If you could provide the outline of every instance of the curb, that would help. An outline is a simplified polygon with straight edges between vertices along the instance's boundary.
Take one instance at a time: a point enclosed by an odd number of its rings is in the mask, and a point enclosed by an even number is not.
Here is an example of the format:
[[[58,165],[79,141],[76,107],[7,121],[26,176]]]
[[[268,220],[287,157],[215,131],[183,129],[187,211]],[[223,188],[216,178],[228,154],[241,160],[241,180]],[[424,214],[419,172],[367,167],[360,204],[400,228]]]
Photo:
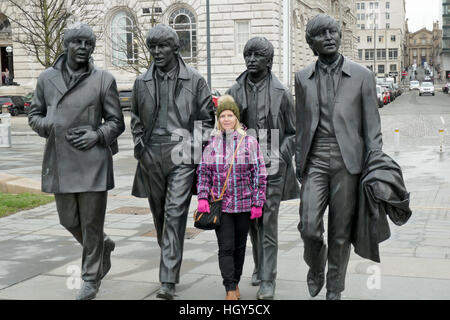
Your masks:
[[[0,192],[5,193],[18,194],[22,193],[45,194],[41,190],[41,182],[31,179],[18,176],[11,175],[0,172]]]

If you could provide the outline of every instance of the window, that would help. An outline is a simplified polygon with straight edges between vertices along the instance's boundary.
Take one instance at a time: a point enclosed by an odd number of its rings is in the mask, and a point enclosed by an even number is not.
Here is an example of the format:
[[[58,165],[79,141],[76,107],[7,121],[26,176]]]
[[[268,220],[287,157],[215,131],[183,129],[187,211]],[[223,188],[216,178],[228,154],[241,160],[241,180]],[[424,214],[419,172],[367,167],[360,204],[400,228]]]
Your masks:
[[[363,59],[363,50],[362,49],[358,49],[358,59],[361,60]]]
[[[386,19],[390,19],[390,13],[386,12]]]
[[[386,29],[390,29],[390,23],[386,23]]]
[[[394,48],[396,49],[389,49],[389,60],[396,60],[398,57],[398,49]]]
[[[395,64],[391,64],[390,67],[390,72],[396,72],[397,70],[397,65]]]
[[[239,55],[243,53],[243,50],[246,43],[250,38],[250,22],[248,21],[235,21],[235,35],[236,51],[236,55]]]
[[[374,8],[374,4],[375,3],[371,2],[369,4],[369,9],[373,9]]]
[[[386,49],[377,49],[377,59],[380,60],[386,60]]]
[[[424,57],[426,56],[426,49],[422,49],[421,52],[421,56]]]
[[[357,43],[360,43],[360,36],[357,36]]]
[[[361,20],[365,20],[365,14],[361,14]]]
[[[413,56],[416,57],[417,55],[417,51],[415,48],[413,51]]]
[[[367,42],[372,42],[372,36],[367,36]]]
[[[374,58],[374,49],[366,49],[365,52],[365,60],[373,60]]]
[[[118,11],[113,17],[111,21],[110,33],[111,37],[112,52],[111,56],[113,65],[122,66],[136,63],[138,58],[138,50],[134,40],[135,30],[135,21],[133,16],[128,11]]]
[[[361,20],[360,16],[361,16],[358,12],[357,16],[357,20]]]
[[[384,36],[382,35],[380,35],[378,41],[380,42],[384,42]]]
[[[383,73],[384,75],[385,71],[385,66],[383,65],[378,65],[378,73]]]
[[[364,30],[365,28],[365,24],[361,24],[361,30]]]
[[[394,42],[396,41],[396,36],[395,35],[391,35],[391,41]]]
[[[179,39],[180,43],[180,47],[179,51],[184,60],[189,63],[192,62],[196,62],[197,48],[196,21],[194,14],[190,11],[184,8],[179,8],[173,12],[170,16],[169,21],[169,25],[177,32]]]
[[[390,2],[386,2],[386,9],[390,9]]]
[[[375,9],[378,9],[379,7],[379,3],[377,2],[373,3],[375,4]]]
[[[360,3],[357,3],[357,10],[360,10]]]
[[[427,44],[426,43],[426,39],[421,39],[422,46],[423,45]]]
[[[361,10],[365,10],[365,3],[361,3]]]

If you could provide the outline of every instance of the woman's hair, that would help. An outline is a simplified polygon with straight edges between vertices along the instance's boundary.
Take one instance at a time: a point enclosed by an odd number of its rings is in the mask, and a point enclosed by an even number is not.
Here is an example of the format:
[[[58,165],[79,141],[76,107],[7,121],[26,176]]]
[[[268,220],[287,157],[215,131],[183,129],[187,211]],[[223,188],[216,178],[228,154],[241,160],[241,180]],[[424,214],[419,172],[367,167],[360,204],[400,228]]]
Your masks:
[[[228,110],[232,111],[236,118],[236,123],[234,128],[232,128],[242,135],[246,134],[241,125],[240,120],[239,110],[234,99],[231,95],[224,95],[219,97],[218,102],[217,113],[216,111],[217,116],[217,120],[216,122],[218,131],[217,133],[219,134],[224,131],[224,130],[219,121],[220,115],[223,111]]]

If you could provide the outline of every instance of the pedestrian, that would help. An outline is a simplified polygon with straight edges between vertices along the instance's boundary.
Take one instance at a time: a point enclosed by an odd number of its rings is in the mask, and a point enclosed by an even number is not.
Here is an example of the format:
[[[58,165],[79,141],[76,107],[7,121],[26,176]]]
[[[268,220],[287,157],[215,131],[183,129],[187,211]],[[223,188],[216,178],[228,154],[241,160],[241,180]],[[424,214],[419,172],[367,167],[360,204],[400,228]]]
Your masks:
[[[311,18],[306,27],[306,41],[319,60],[297,72],[295,76],[296,106],[296,142],[295,157],[297,177],[301,185],[300,200],[300,221],[298,228],[304,243],[304,259],[308,266],[307,283],[310,295],[314,297],[319,293],[325,282],[325,267],[328,262],[328,271],[326,277],[326,299],[339,300],[345,287],[345,277],[350,254],[351,231],[357,209],[358,186],[366,155],[373,151],[380,151],[382,147],[380,116],[378,110],[375,80],[372,71],[348,59],[339,53],[342,35],[340,25],[335,19],[327,15],[321,14]],[[328,249],[323,235],[324,230],[323,217],[328,206]]]
[[[146,40],[153,62],[145,73],[137,78],[133,88],[131,112],[131,127],[134,143],[134,155],[138,162],[132,192],[133,196],[148,198],[157,234],[158,244],[161,248],[159,277],[161,286],[157,293],[158,298],[173,300],[175,293],[175,286],[179,281],[187,219],[195,178],[195,163],[200,161],[195,159],[196,152],[192,152],[185,159],[184,155],[189,153],[194,135],[194,125],[200,124],[203,130],[211,130],[214,125],[214,107],[210,91],[204,78],[194,69],[184,62],[179,52],[180,44],[177,32],[167,25],[160,24],[149,30]],[[180,145],[184,146],[182,162],[174,158],[174,154],[180,154],[175,150]]]
[[[256,138],[246,134],[240,123],[240,111],[231,95],[224,95],[219,98],[217,111],[218,131],[211,138],[203,153],[201,164],[197,167],[198,181],[197,187],[198,195],[198,212],[210,212],[209,203],[212,199],[211,192],[216,200],[224,189],[222,204],[222,216],[220,225],[215,231],[218,242],[218,252],[219,266],[223,280],[227,300],[236,300],[240,298],[240,294],[238,286],[242,272],[245,255],[247,236],[251,219],[256,219],[262,217],[262,209],[266,199],[266,192],[267,174],[262,153]]]
[[[253,286],[259,286],[256,299],[273,299],[275,292],[277,269],[278,237],[278,220],[280,201],[299,198],[300,189],[295,177],[293,162],[295,137],[295,112],[293,98],[288,88],[283,85],[271,70],[274,56],[274,48],[270,41],[263,37],[253,37],[245,44],[243,55],[247,69],[236,79],[236,83],[227,91],[235,100],[242,116],[242,122],[248,129],[248,134],[256,137],[262,150],[268,174],[266,201],[264,205],[262,219],[251,221],[250,232],[253,252],[254,268],[251,282]]]
[[[96,38],[92,29],[86,24],[76,23],[71,25],[65,30],[63,39],[64,53],[58,57],[54,65],[40,73],[28,116],[31,128],[47,140],[44,153],[42,172],[42,191],[55,194],[56,206],[61,224],[68,230],[83,247],[81,277],[85,281],[76,299],[87,300],[95,298],[100,286],[101,280],[111,268],[110,256],[116,244],[103,232],[107,201],[107,191],[114,188],[113,159],[113,150],[116,150],[118,136],[125,130],[125,126],[115,79],[109,72],[96,68],[93,63],[91,57],[95,47]]]
[[[4,77],[4,83],[5,85],[9,85],[9,79],[10,73],[8,68],[5,68]]]

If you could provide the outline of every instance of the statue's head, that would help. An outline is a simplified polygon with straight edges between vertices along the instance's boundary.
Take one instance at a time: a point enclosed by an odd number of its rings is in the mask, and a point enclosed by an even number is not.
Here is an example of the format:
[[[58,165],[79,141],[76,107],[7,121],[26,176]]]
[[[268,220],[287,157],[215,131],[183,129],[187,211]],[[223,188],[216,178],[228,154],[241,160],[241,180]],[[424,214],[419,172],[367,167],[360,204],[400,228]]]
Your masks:
[[[320,14],[315,16],[307,23],[306,30],[306,40],[310,47],[313,51],[316,56],[331,56],[335,55],[338,51],[341,43],[342,32],[339,24],[334,18],[328,15],[324,14]]]
[[[243,54],[248,73],[255,74],[262,73],[270,71],[272,67],[273,61],[274,52],[274,48],[270,41],[263,37],[254,37],[248,40],[244,48]]]
[[[159,24],[149,30],[146,39],[146,43],[153,58],[155,65],[159,68],[164,71],[169,71],[174,66],[177,61],[180,46],[179,39],[178,35],[173,28],[163,24]]]
[[[89,59],[95,48],[96,42],[96,38],[95,34],[89,25],[78,22],[68,26],[64,32],[63,41],[63,47],[67,54],[68,58],[79,64],[88,63]]]

